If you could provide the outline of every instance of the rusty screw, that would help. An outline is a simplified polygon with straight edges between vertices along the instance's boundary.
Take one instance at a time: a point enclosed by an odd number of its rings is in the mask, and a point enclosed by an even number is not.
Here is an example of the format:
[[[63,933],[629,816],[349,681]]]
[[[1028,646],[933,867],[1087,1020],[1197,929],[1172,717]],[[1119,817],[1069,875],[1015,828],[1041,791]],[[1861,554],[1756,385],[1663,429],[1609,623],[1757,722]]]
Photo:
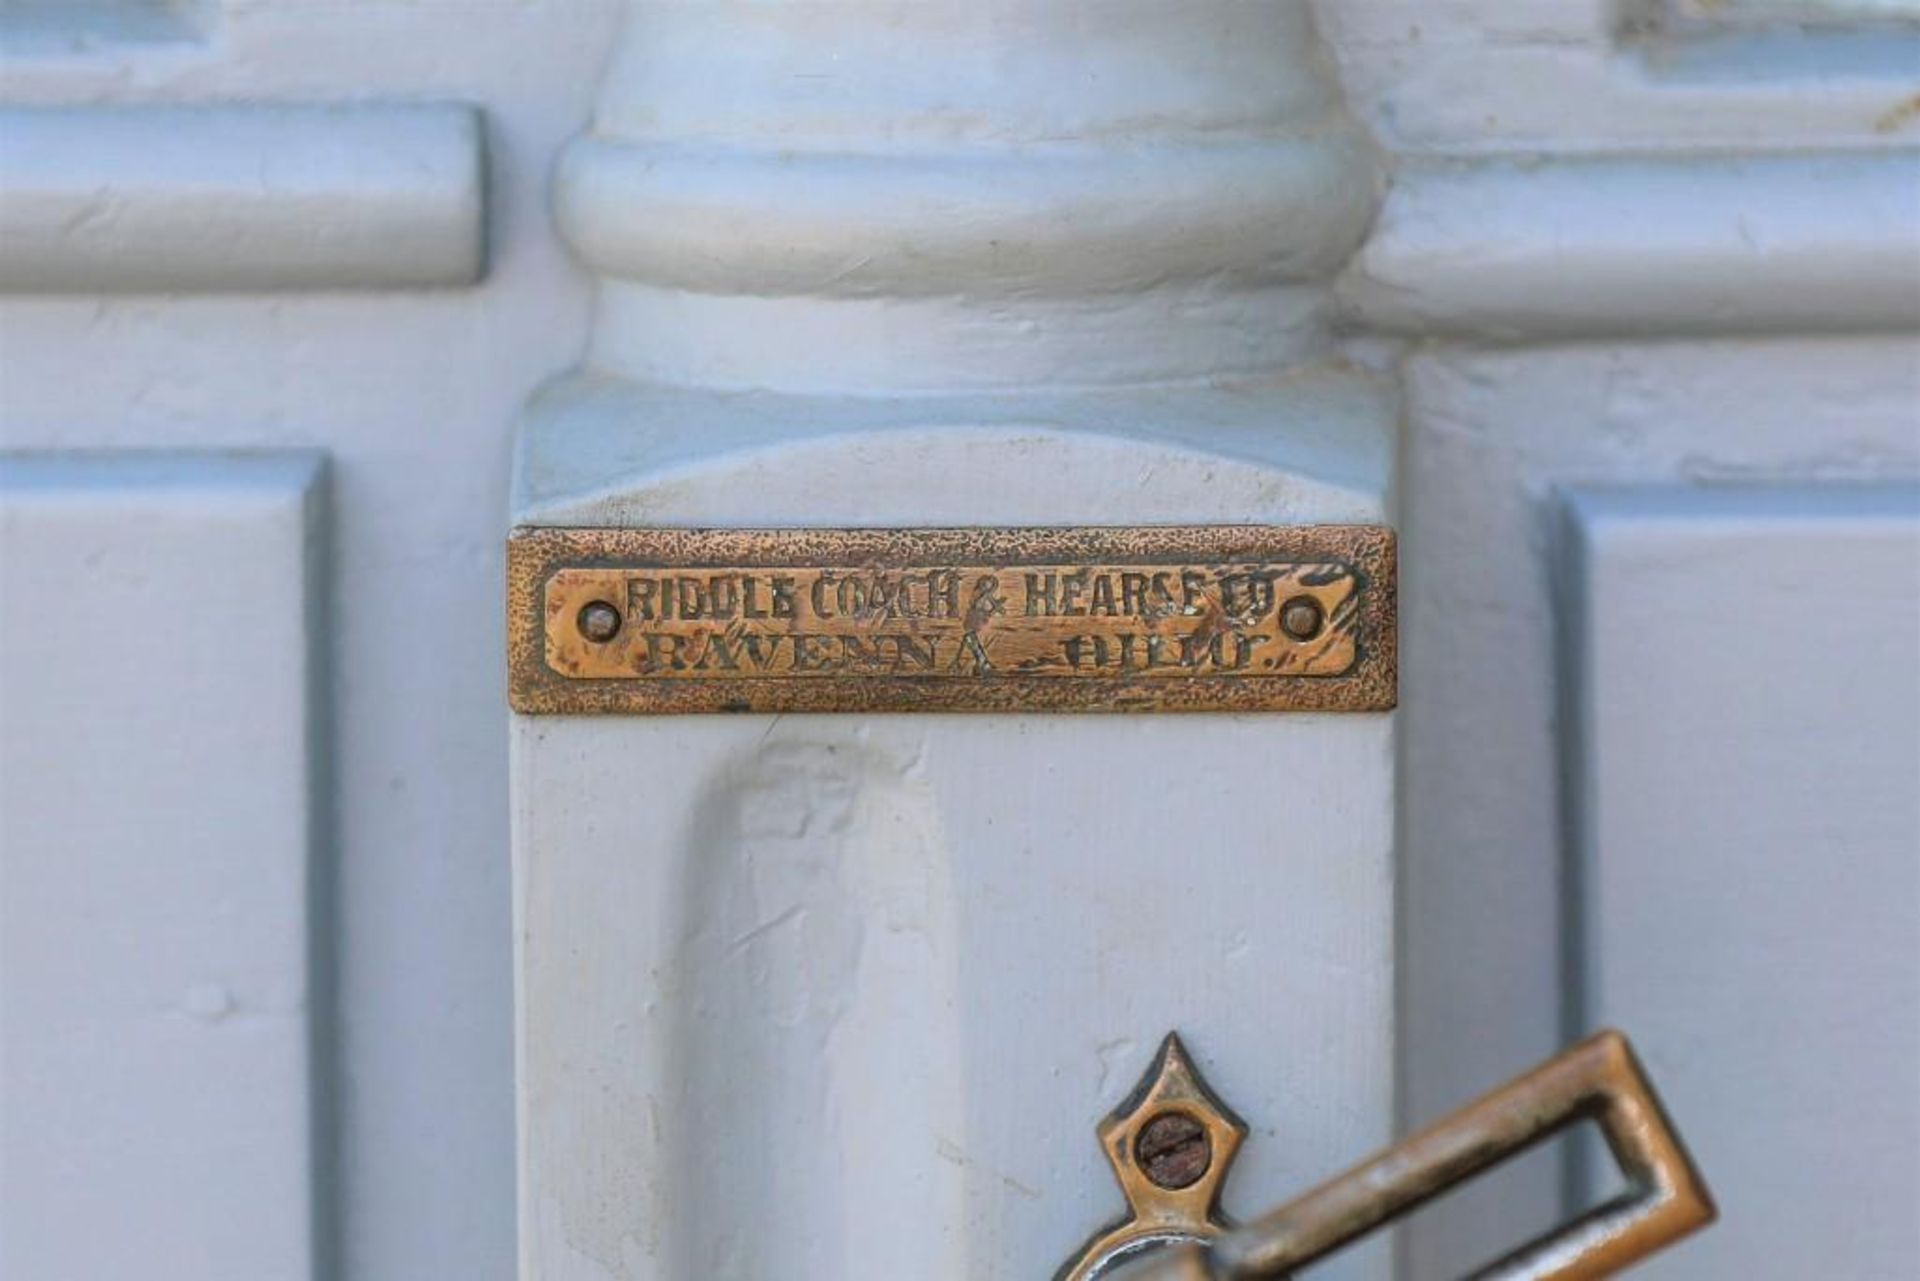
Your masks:
[[[1324,611],[1318,601],[1312,597],[1303,595],[1292,598],[1284,604],[1280,618],[1281,629],[1291,638],[1298,641],[1311,640],[1321,632],[1325,619]]]
[[[605,601],[596,600],[583,606],[578,615],[577,624],[581,635],[587,640],[594,643],[606,643],[617,635],[622,625],[622,616],[616,607]]]
[[[1195,1118],[1183,1112],[1169,1111],[1157,1115],[1142,1128],[1136,1140],[1135,1153],[1138,1164],[1151,1182],[1162,1189],[1175,1191],[1191,1187],[1205,1176],[1212,1163],[1211,1139],[1205,1126]]]

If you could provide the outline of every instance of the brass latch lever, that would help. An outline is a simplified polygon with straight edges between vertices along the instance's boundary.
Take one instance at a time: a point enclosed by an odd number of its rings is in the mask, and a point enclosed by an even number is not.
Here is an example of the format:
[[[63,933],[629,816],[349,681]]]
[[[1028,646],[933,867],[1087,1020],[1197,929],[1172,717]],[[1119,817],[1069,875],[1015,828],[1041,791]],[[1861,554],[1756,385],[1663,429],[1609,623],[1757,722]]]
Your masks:
[[[1152,1235],[1125,1235],[1139,1217],[1139,1181],[1148,1175],[1135,1150],[1115,1165],[1137,1215],[1093,1242],[1060,1276],[1105,1281],[1275,1281],[1321,1259],[1499,1163],[1581,1121],[1596,1122],[1629,1184],[1628,1191],[1474,1274],[1479,1281],[1573,1281],[1610,1276],[1710,1223],[1716,1214],[1710,1197],[1624,1035],[1602,1032],[1413,1136],[1245,1226],[1225,1229],[1216,1202],[1224,1169],[1216,1167],[1201,1217],[1185,1224],[1156,1223]],[[1180,1053],[1180,1067],[1195,1083],[1184,1095],[1189,1101],[1212,1099]],[[1110,1118],[1103,1135],[1138,1116]],[[1137,1135],[1153,1123],[1149,1116],[1132,1127]],[[1187,1103],[1181,1115],[1205,1111]],[[1149,1194],[1147,1204],[1165,1204]]]

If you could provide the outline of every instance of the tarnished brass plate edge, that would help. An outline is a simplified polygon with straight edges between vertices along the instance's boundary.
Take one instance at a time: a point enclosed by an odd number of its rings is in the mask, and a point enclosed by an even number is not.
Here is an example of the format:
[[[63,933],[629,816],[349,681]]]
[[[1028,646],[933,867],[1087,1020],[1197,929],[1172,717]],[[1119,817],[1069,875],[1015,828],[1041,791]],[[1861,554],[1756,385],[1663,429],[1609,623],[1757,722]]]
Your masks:
[[[509,536],[507,551],[509,703],[516,712],[533,715],[677,714],[727,712],[1358,712],[1391,710],[1397,703],[1397,546],[1392,528],[1372,525],[1039,527],[1034,528],[716,529],[520,527]],[[1294,563],[1338,562],[1351,568],[1359,582],[1354,625],[1357,649],[1354,665],[1339,675],[1058,678],[1008,675],[930,679],[853,674],[803,680],[744,677],[689,680],[575,679],[554,671],[546,661],[545,583],[558,571],[571,568],[848,567],[867,569],[1120,563],[1203,565],[1257,560]]]

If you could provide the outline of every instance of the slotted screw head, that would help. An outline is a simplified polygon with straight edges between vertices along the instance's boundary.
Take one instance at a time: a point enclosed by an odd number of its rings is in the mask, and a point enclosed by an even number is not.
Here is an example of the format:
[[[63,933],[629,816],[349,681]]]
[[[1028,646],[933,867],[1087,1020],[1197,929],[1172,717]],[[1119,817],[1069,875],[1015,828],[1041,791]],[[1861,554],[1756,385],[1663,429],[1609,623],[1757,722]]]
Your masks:
[[[1212,1146],[1206,1127],[1197,1119],[1182,1112],[1169,1111],[1154,1118],[1143,1127],[1136,1142],[1135,1153],[1140,1166],[1154,1186],[1171,1191],[1190,1187],[1203,1178],[1212,1164]]]

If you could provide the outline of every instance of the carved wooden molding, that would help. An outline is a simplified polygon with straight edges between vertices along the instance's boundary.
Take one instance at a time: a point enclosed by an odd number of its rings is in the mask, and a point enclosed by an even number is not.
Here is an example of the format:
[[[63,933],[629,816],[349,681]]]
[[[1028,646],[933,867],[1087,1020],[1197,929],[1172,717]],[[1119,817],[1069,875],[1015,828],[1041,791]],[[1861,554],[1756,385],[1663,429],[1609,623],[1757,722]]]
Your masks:
[[[1902,330],[1920,327],[1920,287],[1911,270],[1920,248],[1912,196],[1920,182],[1920,152],[1902,150],[1673,158],[1644,155],[1566,157],[1547,162],[1494,160],[1409,162],[1402,170],[1374,236],[1348,270],[1340,290],[1354,323],[1404,333],[1443,333],[1510,341],[1659,334],[1734,334]]]
[[[472,284],[483,276],[485,249],[483,131],[477,110],[457,105],[288,106],[221,105],[3,109],[0,121],[0,291],[47,293],[173,292],[415,288]]]

